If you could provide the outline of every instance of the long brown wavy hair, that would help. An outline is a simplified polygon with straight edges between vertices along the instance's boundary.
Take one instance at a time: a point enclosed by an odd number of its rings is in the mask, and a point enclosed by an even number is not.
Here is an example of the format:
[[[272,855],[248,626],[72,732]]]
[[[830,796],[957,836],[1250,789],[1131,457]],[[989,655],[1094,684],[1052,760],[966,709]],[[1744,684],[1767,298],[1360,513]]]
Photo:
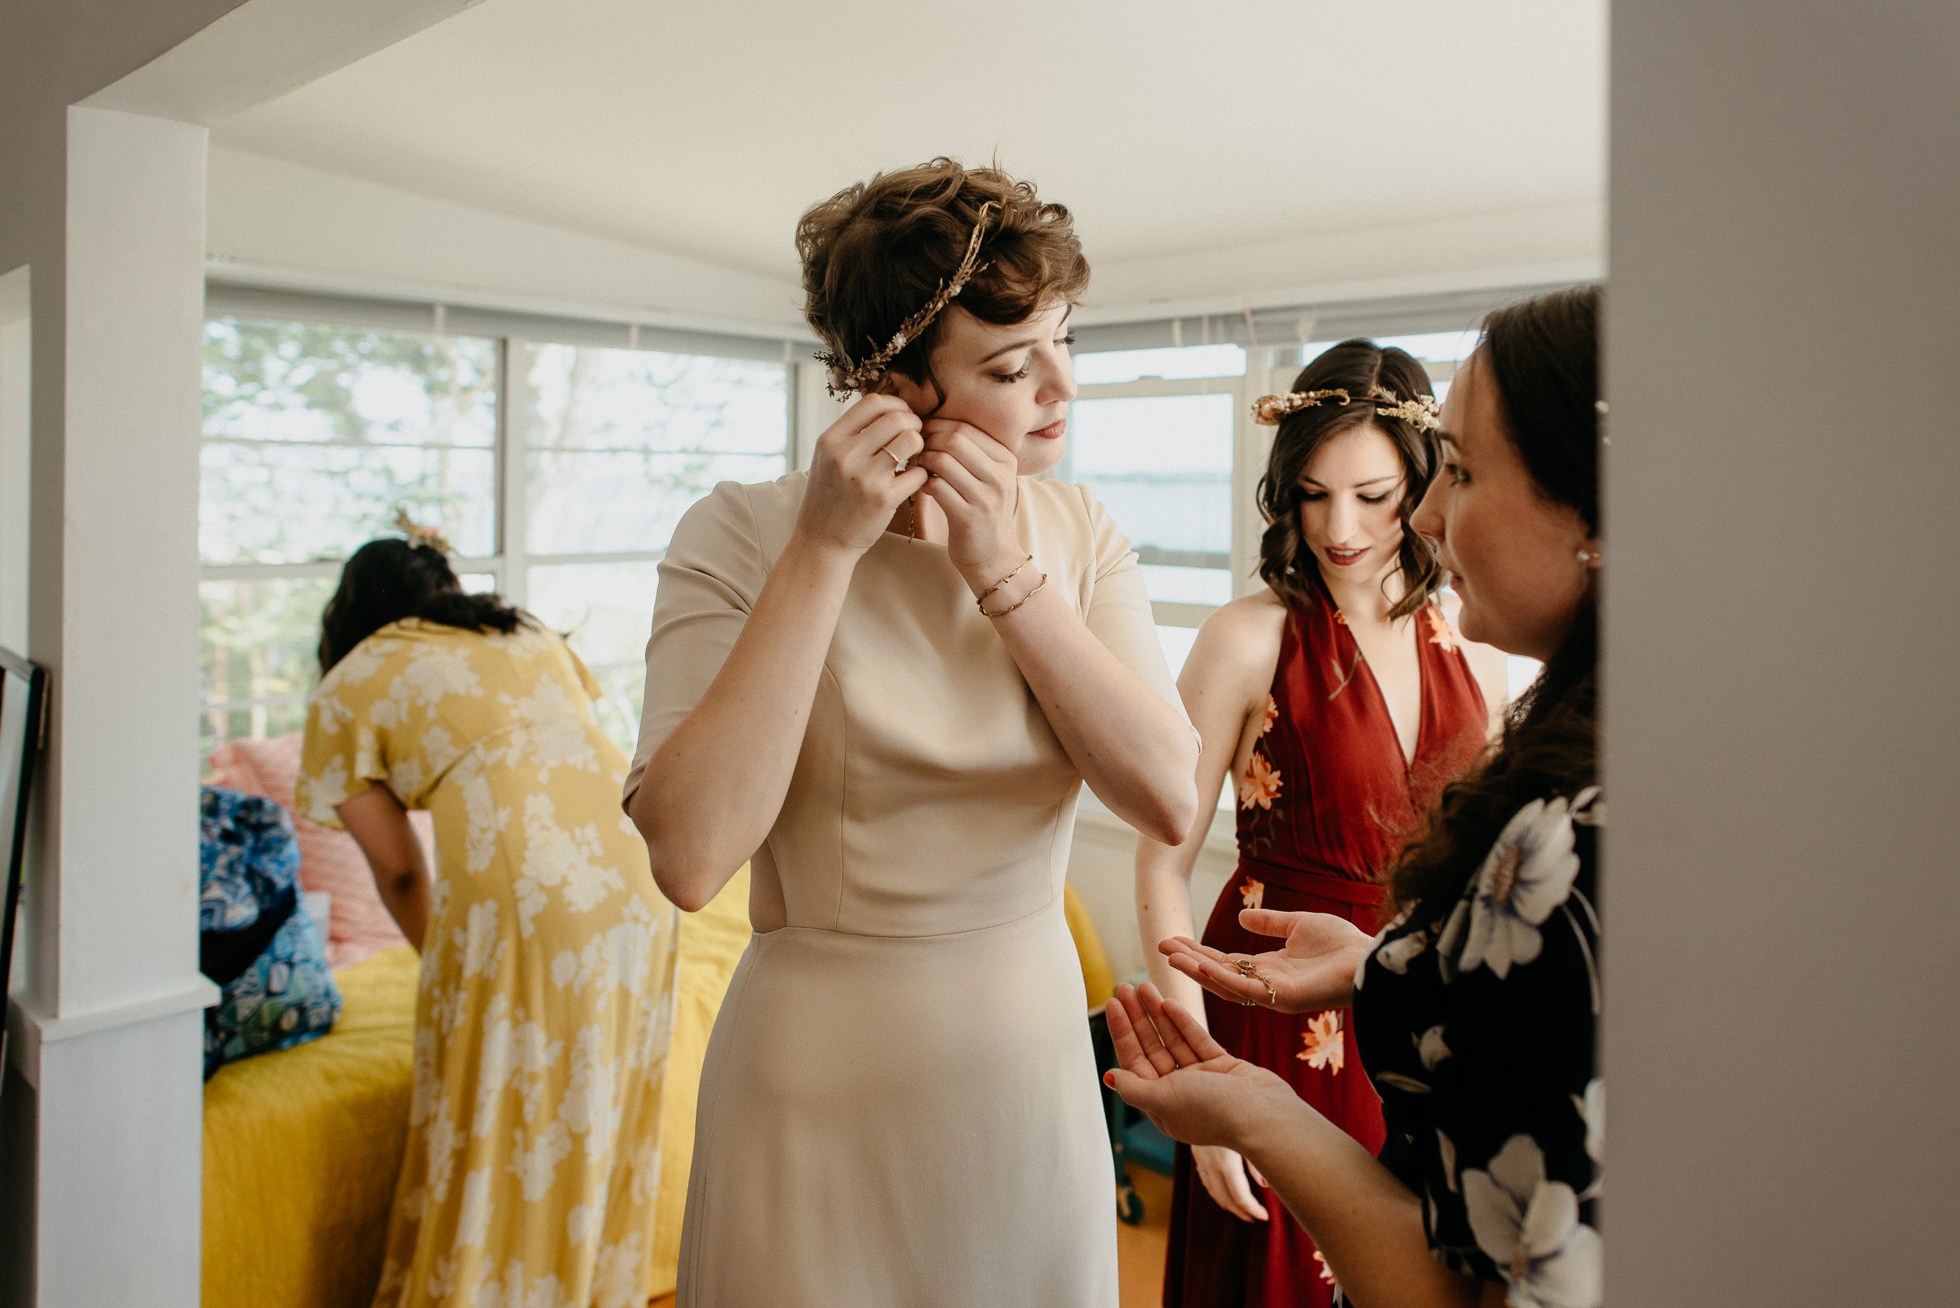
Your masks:
[[[1401,419],[1378,414],[1371,403],[1321,404],[1297,410],[1281,419],[1257,493],[1258,504],[1267,527],[1261,538],[1259,575],[1290,610],[1302,608],[1325,583],[1316,560],[1302,533],[1299,509],[1304,499],[1306,470],[1314,454],[1328,439],[1369,422],[1385,433],[1396,448],[1404,473],[1402,497],[1397,507],[1404,532],[1398,564],[1406,589],[1388,612],[1395,621],[1418,611],[1442,584],[1442,574],[1433,545],[1412,529],[1411,520],[1441,462],[1438,437]],[[1378,385],[1402,399],[1433,395],[1430,379],[1420,363],[1398,347],[1381,348],[1372,341],[1357,337],[1331,347],[1309,363],[1292,384],[1295,392],[1337,389],[1364,396]]]
[[[1599,644],[1598,574],[1596,570],[1563,639],[1532,687],[1511,706],[1503,736],[1479,768],[1444,788],[1422,831],[1406,845],[1387,879],[1393,900],[1419,916],[1433,903],[1440,918],[1460,894],[1511,817],[1532,799],[1574,795],[1597,780]],[[1599,533],[1599,340],[1604,291],[1596,285],[1557,291],[1490,313],[1475,357],[1483,362],[1482,377],[1495,386],[1503,426],[1544,499],[1576,509],[1594,535]]]

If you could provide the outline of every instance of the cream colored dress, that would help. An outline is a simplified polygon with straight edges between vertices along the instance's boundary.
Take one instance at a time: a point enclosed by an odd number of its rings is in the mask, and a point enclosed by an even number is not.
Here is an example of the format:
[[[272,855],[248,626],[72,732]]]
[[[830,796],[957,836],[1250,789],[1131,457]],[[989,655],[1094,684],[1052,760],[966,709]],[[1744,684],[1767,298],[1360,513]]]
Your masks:
[[[1081,779],[999,637],[940,546],[886,534],[859,562],[820,679],[797,767],[777,824],[754,860],[757,899],[779,878],[788,925],[754,936],[725,997],[704,1067],[679,1272],[680,1308],[1114,1308],[1118,1301],[1112,1166],[1086,1020],[1082,975],[1063,914],[1063,884]],[[647,705],[628,793],[653,752],[698,701],[722,665],[792,528],[806,479],[798,473],[766,485],[723,484],[685,516],[662,565],[648,658]],[[1022,479],[1015,525],[1023,546],[1093,632],[1165,702],[1176,704],[1133,553],[1083,487]]]
[[[365,638],[325,676],[310,706],[297,802],[311,820],[339,827],[335,808],[376,783],[435,818],[438,857],[417,998],[411,1123],[390,1219],[377,1307],[643,1308],[652,1285],[662,1086],[674,1009],[675,911],[652,884],[644,844],[616,806],[626,760],[594,722],[589,703],[599,688],[559,637],[536,629],[486,634],[408,619]]]

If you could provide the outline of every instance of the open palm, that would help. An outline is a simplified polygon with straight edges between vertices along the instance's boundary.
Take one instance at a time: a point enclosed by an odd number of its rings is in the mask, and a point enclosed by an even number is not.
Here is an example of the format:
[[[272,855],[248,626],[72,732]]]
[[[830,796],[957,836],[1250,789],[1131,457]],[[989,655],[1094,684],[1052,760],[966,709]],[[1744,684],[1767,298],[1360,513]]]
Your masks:
[[[1240,925],[1255,934],[1285,938],[1281,949],[1257,954],[1227,954],[1185,936],[1162,940],[1158,947],[1172,966],[1222,998],[1243,1004],[1256,1004],[1287,1013],[1310,1012],[1351,1005],[1355,972],[1373,939],[1346,919],[1332,914],[1246,909],[1239,914]],[[1247,974],[1239,964],[1247,961],[1258,975]]]

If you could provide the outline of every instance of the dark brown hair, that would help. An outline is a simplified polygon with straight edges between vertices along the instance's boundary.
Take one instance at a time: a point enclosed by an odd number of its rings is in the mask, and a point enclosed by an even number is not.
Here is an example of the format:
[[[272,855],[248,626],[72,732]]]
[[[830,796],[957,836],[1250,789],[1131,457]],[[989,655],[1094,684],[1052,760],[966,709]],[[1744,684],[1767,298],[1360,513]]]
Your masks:
[[[984,204],[992,203],[978,257],[983,266],[966,284],[955,304],[983,321],[1001,325],[1021,323],[1053,301],[1077,302],[1087,286],[1090,271],[1065,206],[1039,201],[1034,186],[992,167],[970,169],[944,157],[850,186],[803,214],[795,238],[803,266],[806,320],[830,351],[857,362],[880,350],[907,319],[925,306],[960,266]],[[895,357],[890,368],[921,384],[935,385],[929,358],[946,317],[943,312]]]
[[[1440,443],[1435,435],[1399,418],[1378,414],[1372,404],[1324,402],[1294,411],[1281,419],[1258,491],[1258,504],[1268,525],[1261,539],[1260,576],[1290,609],[1306,605],[1316,588],[1326,588],[1317,561],[1302,534],[1299,513],[1308,463],[1323,444],[1335,436],[1370,422],[1385,433],[1398,451],[1404,474],[1403,493],[1397,508],[1404,533],[1398,561],[1406,592],[1389,610],[1394,620],[1416,612],[1441,585],[1442,576],[1432,544],[1413,530],[1411,520],[1440,464]],[[1294,392],[1342,389],[1353,395],[1367,395],[1377,385],[1403,400],[1434,394],[1423,365],[1404,351],[1357,337],[1341,343],[1318,355],[1293,381]]]
[[[530,619],[495,595],[466,593],[444,554],[437,548],[396,538],[372,540],[358,549],[345,564],[339,585],[324,609],[318,655],[323,675],[364,639],[384,626],[409,617],[480,632],[495,631],[508,635]]]
[[[1422,832],[1405,847],[1388,880],[1394,900],[1420,914],[1432,902],[1440,918],[1473,875],[1510,818],[1533,799],[1575,795],[1597,778],[1598,578],[1596,571],[1560,644],[1531,688],[1511,707],[1502,740],[1479,768],[1444,789]],[[1489,314],[1475,359],[1478,383],[1495,386],[1501,423],[1545,500],[1577,510],[1594,534],[1599,530],[1599,332],[1604,292],[1594,285],[1550,293]]]

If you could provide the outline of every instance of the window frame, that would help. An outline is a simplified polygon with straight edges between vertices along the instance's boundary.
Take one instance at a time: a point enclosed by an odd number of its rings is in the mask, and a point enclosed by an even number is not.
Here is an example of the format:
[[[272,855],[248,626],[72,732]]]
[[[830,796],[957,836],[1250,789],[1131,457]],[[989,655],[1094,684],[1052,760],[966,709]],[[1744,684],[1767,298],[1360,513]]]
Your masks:
[[[525,346],[548,344],[774,362],[783,365],[785,438],[780,454],[786,472],[801,467],[803,399],[809,370],[798,365],[797,354],[808,350],[791,338],[751,338],[615,323],[454,309],[441,304],[339,298],[215,284],[208,287],[204,319],[299,323],[362,331],[465,335],[495,340],[495,419],[492,437],[494,553],[451,558],[458,575],[489,575],[499,594],[516,607],[529,608],[529,570],[547,566],[659,563],[666,548],[606,553],[540,554],[527,550],[528,472],[516,417],[523,384],[514,365]],[[199,560],[198,584],[338,577],[346,561],[210,564]],[[274,695],[200,700],[199,724],[209,723],[219,745],[241,738],[227,730],[233,714],[295,707],[310,700],[310,690]]]

